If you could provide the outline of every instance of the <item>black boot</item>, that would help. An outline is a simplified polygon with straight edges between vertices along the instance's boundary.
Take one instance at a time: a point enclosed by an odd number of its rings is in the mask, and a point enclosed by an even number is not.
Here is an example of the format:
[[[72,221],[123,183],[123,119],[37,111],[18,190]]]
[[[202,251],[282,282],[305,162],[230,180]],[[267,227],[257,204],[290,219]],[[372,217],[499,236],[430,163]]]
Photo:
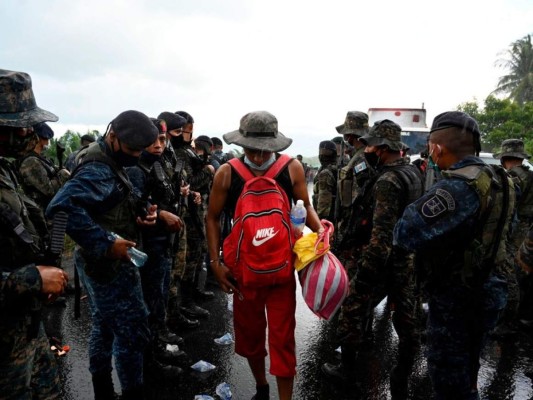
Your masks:
[[[157,341],[165,343],[165,344],[182,345],[184,342],[183,338],[172,332],[169,329],[166,325],[164,325],[156,330],[156,333]]]
[[[188,354],[178,348],[177,350],[169,350],[166,345],[162,344],[158,344],[154,346],[154,353],[153,355],[155,360],[163,364],[176,366],[181,367],[188,367],[192,364]]]
[[[114,392],[114,388],[111,373],[111,371],[107,372],[100,372],[92,375],[92,380],[95,400],[113,400],[118,399],[118,395]]]
[[[198,306],[195,302],[193,297],[193,293],[195,288],[192,282],[181,282],[181,288],[182,300],[180,310],[186,317],[195,319],[198,318],[205,318],[209,317],[210,313],[205,309]]]
[[[355,365],[357,354],[354,347],[351,346],[341,345],[341,363],[338,364],[324,363],[321,368],[322,372],[328,377],[338,380],[347,381],[354,380],[356,376],[355,371],[356,370]]]
[[[197,328],[200,324],[197,319],[189,319],[183,315],[179,309],[172,314],[174,315],[167,317],[167,324],[168,328],[172,331],[179,331],[183,329],[193,329]]]
[[[145,383],[147,376],[153,380],[173,380],[177,379],[182,376],[184,372],[183,369],[177,366],[163,364],[155,359],[151,359],[144,364]]]
[[[209,291],[204,289],[195,288],[194,291],[194,297],[195,299],[200,301],[205,300],[209,300],[213,299],[215,295],[213,291]]]

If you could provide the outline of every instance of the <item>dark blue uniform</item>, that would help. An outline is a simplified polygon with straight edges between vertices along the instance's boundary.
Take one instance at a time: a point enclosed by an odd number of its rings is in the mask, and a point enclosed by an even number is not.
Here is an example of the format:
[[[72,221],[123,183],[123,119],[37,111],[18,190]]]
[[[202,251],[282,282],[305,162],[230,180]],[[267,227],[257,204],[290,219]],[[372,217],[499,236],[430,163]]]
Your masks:
[[[507,285],[499,269],[505,259],[505,246],[495,238],[494,223],[501,215],[505,215],[506,223],[502,233],[504,238],[514,199],[514,190],[510,190],[510,206],[502,212],[501,196],[496,196],[491,191],[493,178],[489,169],[479,158],[470,156],[455,164],[443,174],[445,179],[438,181],[424,196],[407,207],[401,219],[397,222],[394,232],[394,244],[416,253],[421,267],[419,275],[429,296],[429,312],[427,336],[428,367],[437,399],[477,399],[477,375],[479,368],[479,359],[486,333],[495,327],[500,312],[504,309],[507,298]],[[497,247],[497,255],[489,270],[479,268],[492,253],[487,243],[494,243]],[[487,206],[490,196],[497,199],[492,206]]]
[[[89,346],[90,371],[93,375],[108,373],[112,368],[111,360],[114,355],[118,375],[123,391],[141,386],[143,382],[143,351],[149,340],[149,331],[147,319],[148,312],[143,299],[139,270],[130,262],[109,259],[104,256],[116,239],[111,235],[112,231],[127,239],[137,241],[134,210],[130,203],[133,188],[117,175],[117,170],[102,162],[89,162],[80,166],[73,176],[54,197],[47,210],[47,216],[52,217],[57,211],[64,211],[69,215],[67,233],[81,247],[76,250],[76,264],[81,280],[89,295],[92,317],[92,328]],[[106,145],[101,138],[94,146],[99,146],[102,152],[106,153]]]

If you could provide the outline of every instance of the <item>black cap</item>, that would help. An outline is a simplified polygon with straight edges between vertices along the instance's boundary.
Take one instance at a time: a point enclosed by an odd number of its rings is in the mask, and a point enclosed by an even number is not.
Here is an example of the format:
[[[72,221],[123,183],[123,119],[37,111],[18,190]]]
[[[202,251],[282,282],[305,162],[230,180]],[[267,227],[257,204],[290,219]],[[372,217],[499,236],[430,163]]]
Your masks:
[[[167,130],[168,131],[179,129],[186,125],[187,121],[185,118],[177,114],[170,112],[161,112],[157,118],[166,122]]]
[[[148,116],[147,116],[141,112],[133,110],[129,110],[121,113],[111,122],[111,127],[118,139],[127,145],[133,150],[142,150],[154,143],[158,136],[159,132]]]
[[[203,135],[201,135],[194,139],[195,145],[200,148],[204,150],[207,154],[211,154],[211,148],[213,144],[212,140],[207,136]]]
[[[186,124],[193,124],[194,122],[194,120],[192,116],[188,113],[184,111],[177,111],[174,113],[186,119]]]
[[[323,150],[321,149],[327,150],[331,150],[335,152],[336,154],[336,144],[332,141],[326,140],[328,141],[324,141],[320,142],[319,146],[319,150]]]
[[[438,115],[434,118],[430,131],[432,132],[448,128],[455,127],[468,131],[480,137],[480,132],[479,127],[475,119],[466,113],[458,111],[448,111],[450,112],[445,112]]]
[[[41,138],[45,139],[49,139],[53,138],[54,134],[53,130],[51,129],[49,125],[44,122],[42,122],[33,126],[33,128],[36,134]]]
[[[221,139],[217,137],[211,137],[211,140],[214,146],[223,146],[223,143]]]
[[[80,141],[84,142],[88,142],[90,143],[95,142],[95,137],[93,135],[89,134],[85,134],[80,137]]]

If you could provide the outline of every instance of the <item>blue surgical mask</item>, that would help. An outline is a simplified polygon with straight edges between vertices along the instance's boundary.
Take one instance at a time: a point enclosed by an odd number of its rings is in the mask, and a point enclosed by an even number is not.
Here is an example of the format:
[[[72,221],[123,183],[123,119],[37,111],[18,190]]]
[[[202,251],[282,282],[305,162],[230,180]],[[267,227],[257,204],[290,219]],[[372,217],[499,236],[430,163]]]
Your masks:
[[[262,165],[258,165],[249,160],[247,156],[245,155],[244,159],[244,163],[252,169],[260,171],[264,171],[268,169],[275,161],[276,160],[275,155],[275,153],[272,153],[271,158],[263,163]]]

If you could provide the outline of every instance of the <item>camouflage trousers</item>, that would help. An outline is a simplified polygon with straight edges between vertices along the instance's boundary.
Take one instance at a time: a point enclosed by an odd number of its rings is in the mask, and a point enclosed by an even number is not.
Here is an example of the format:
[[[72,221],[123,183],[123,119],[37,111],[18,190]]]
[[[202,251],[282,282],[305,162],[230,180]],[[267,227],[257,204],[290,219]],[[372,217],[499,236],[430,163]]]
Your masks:
[[[482,288],[475,289],[459,285],[449,285],[445,287],[432,289],[429,295],[429,312],[427,326],[427,351],[428,371],[431,378],[435,394],[435,399],[478,399],[478,392],[472,390],[476,387],[478,373],[480,365],[480,354],[484,346],[487,335],[496,325],[499,316],[506,304],[506,282],[502,277],[491,276]]]
[[[60,384],[56,361],[50,349],[50,345],[41,321],[37,338],[31,340],[27,340],[27,329],[18,330],[10,335],[13,345],[10,353],[0,360],[0,398],[4,400],[28,400],[43,399],[47,400],[60,399]]]
[[[392,313],[392,321],[399,338],[399,353],[403,356],[414,356],[419,347],[420,334],[418,321],[416,319],[416,308],[417,304],[414,293],[414,285],[411,271],[403,271],[403,273],[394,273],[390,271],[374,276],[364,276],[359,269],[355,276],[350,279],[350,292],[342,304],[337,330],[337,336],[340,343],[358,349],[362,344],[365,333],[372,328],[371,324],[375,307],[388,295],[388,303]],[[348,270],[353,273],[354,266],[349,266]]]
[[[85,274],[85,259],[78,255],[76,259],[76,266],[82,283],[88,294],[92,320],[92,327],[89,342],[89,369],[92,374],[109,373],[112,369],[112,359],[114,355],[117,372],[122,390],[133,389],[143,385],[143,359],[145,347],[150,342],[150,333],[148,325],[148,311],[144,302],[139,269],[129,262],[122,262],[118,274],[112,281],[105,283],[99,283]]]
[[[183,274],[185,270],[187,249],[187,236],[188,230],[185,224],[182,229],[176,234],[174,241],[172,260],[169,283],[167,307],[167,318],[171,318],[175,317],[181,302],[181,294],[180,287]]]

